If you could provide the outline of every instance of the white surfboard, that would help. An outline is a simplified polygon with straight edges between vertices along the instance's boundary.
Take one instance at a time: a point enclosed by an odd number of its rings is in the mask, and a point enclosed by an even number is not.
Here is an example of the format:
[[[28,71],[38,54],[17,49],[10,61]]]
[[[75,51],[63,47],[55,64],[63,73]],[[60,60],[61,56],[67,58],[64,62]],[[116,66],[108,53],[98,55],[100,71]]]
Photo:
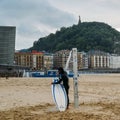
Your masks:
[[[65,111],[67,107],[67,97],[65,89],[63,85],[61,84],[52,84],[52,93],[53,99],[56,105],[60,112],[61,111]],[[58,78],[56,78],[52,81],[55,82],[59,81],[58,80]]]

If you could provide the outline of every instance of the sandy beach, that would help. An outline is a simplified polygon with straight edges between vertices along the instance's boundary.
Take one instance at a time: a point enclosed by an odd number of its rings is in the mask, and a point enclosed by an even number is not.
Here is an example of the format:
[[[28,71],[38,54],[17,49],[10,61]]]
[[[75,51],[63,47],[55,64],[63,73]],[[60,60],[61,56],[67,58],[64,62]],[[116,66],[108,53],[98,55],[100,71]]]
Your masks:
[[[79,107],[77,108],[74,107],[74,95],[73,84],[73,80],[71,77],[69,80],[70,88],[69,93],[70,103],[70,107],[64,112],[59,112],[56,107],[53,100],[51,90],[51,84],[52,78],[10,78],[6,79],[4,78],[0,78],[0,120],[120,120],[120,74],[100,74],[96,75],[81,75],[78,79],[79,103]]]

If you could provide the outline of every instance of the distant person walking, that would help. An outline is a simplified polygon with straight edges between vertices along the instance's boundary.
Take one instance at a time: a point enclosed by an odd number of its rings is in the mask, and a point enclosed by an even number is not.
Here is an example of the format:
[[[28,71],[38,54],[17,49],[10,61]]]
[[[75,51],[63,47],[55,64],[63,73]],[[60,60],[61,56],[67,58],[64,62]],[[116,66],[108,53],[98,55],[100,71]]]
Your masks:
[[[51,83],[54,84],[59,84],[63,82],[63,85],[66,91],[67,97],[67,110],[69,106],[69,79],[67,75],[66,71],[63,71],[65,70],[61,67],[58,68],[59,81],[55,83]]]

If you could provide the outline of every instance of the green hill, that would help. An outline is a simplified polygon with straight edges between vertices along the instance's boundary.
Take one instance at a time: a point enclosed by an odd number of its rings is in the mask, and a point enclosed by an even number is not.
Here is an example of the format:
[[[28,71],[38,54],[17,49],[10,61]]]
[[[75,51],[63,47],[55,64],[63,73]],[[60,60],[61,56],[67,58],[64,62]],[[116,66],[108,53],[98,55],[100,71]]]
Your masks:
[[[49,52],[53,52],[64,49],[70,49],[70,51],[73,47],[77,47],[78,51],[86,51],[86,52],[90,50],[101,50],[107,52],[113,53],[116,52],[116,53],[120,52],[120,32],[119,32],[107,24],[98,22],[83,22],[77,25],[74,25],[70,27],[67,28],[63,27],[58,31],[57,30],[55,34],[52,33],[49,35],[45,37],[41,38],[37,41],[35,41],[33,47],[29,48],[29,50],[33,50],[44,51],[42,50]]]

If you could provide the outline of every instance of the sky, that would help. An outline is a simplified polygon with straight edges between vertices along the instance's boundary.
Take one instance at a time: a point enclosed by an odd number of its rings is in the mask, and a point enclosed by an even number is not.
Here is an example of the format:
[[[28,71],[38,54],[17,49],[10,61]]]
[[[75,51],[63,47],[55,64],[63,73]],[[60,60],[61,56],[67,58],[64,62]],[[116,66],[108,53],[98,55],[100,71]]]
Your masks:
[[[33,46],[34,41],[36,41],[40,38],[44,37],[50,34],[50,33],[54,33],[62,27],[69,27],[73,25],[78,23],[79,16],[81,17],[81,21],[84,22],[91,22],[95,21],[99,22],[103,22],[108,24],[117,30],[120,31],[120,0],[0,0],[0,26],[16,26],[16,36],[15,49],[18,50],[22,49],[26,49]]]

